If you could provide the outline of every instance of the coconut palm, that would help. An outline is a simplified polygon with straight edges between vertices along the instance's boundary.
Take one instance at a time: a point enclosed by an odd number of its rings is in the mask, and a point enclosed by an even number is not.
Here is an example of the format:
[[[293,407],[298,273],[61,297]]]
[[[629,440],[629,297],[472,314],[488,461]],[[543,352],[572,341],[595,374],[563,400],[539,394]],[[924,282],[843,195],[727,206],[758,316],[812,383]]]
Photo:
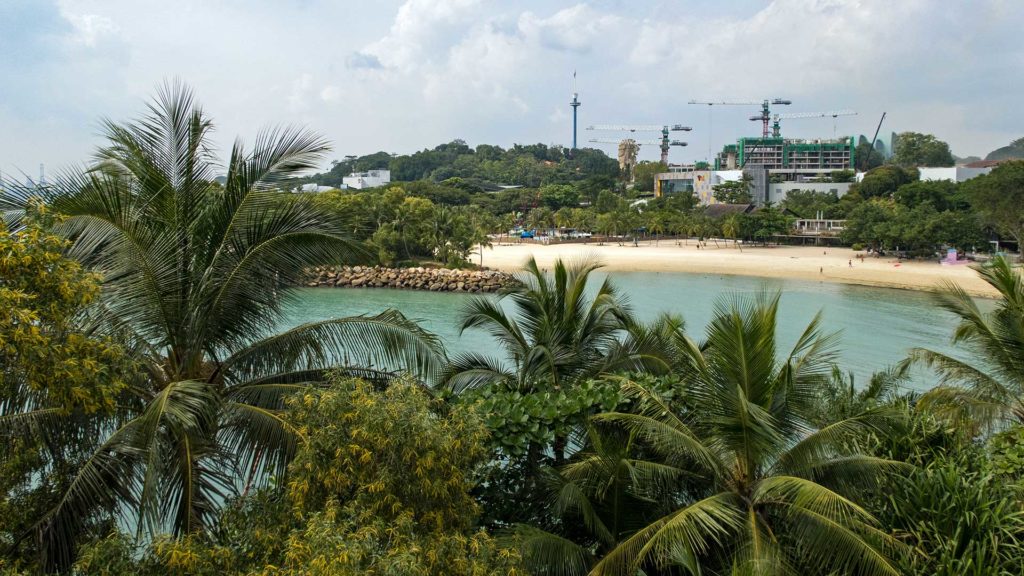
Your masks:
[[[671,361],[660,347],[662,331],[640,326],[610,280],[605,279],[592,297],[587,290],[591,274],[602,266],[596,260],[586,259],[570,263],[557,260],[551,274],[545,273],[531,256],[524,266],[522,281],[504,292],[502,298],[511,301],[512,311],[506,310],[499,301],[483,297],[473,298],[463,311],[460,330],[478,329],[487,332],[496,342],[504,358],[473,352],[459,354],[453,358],[447,372],[447,383],[456,392],[492,384],[526,393],[541,390],[555,390],[585,379],[620,370],[667,369]]]
[[[920,347],[911,351],[909,361],[919,362],[936,370],[941,378],[939,385],[922,397],[922,402],[933,407],[943,415],[959,419],[968,418],[978,427],[990,428],[1013,422],[1024,423],[1024,278],[1005,258],[998,258],[978,270],[980,277],[1000,294],[993,310],[985,312],[974,299],[960,287],[950,284],[934,295],[935,302],[943,309],[956,315],[961,321],[953,333],[953,343],[962,346],[974,359],[970,362]]]
[[[599,430],[591,426],[587,431],[587,448],[575,456],[572,462],[558,470],[546,469],[545,485],[550,494],[548,512],[558,520],[555,529],[561,528],[561,533],[529,525],[517,525],[511,530],[527,568],[533,573],[566,576],[586,576],[604,554],[615,548],[621,540],[650,521],[669,511],[669,503],[658,500],[659,488],[667,482],[676,482],[688,474],[676,468],[669,468],[637,458],[634,447],[635,435],[612,429]]]
[[[897,411],[879,407],[820,428],[809,425],[807,416],[813,412],[819,388],[830,378],[835,358],[835,336],[822,333],[818,316],[807,326],[791,350],[779,356],[775,333],[779,295],[718,303],[704,342],[684,347],[689,367],[684,375],[685,399],[669,403],[641,384],[625,381],[624,391],[637,402],[633,412],[598,414],[594,422],[619,425],[644,442],[663,479],[682,478],[658,497],[674,504],[671,511],[628,536],[596,565],[591,574],[685,573],[690,574],[898,574],[886,551],[893,543],[855,498],[856,488],[871,488],[887,470],[899,464],[861,454],[856,446],[868,432],[882,433],[895,422]],[[686,479],[683,471],[697,476]]]
[[[4,200],[10,206],[37,196],[65,218],[54,230],[71,241],[70,254],[105,275],[101,305],[92,311],[94,324],[125,341],[134,350],[143,375],[124,400],[121,411],[105,425],[108,436],[82,464],[59,503],[40,524],[42,538],[49,543],[48,565],[67,565],[79,525],[100,508],[116,514],[145,533],[168,531],[179,535],[209,528],[224,499],[244,486],[282,475],[295,446],[295,434],[281,417],[284,396],[324,381],[327,371],[340,367],[365,368],[374,373],[405,367],[426,376],[437,363],[438,343],[396,312],[310,323],[277,332],[296,286],[309,266],[339,262],[358,251],[358,244],[338,233],[342,228],[307,195],[276,191],[280,181],[317,165],[327,148],[321,138],[301,130],[274,129],[261,132],[250,152],[238,141],[232,147],[223,185],[214,183],[217,168],[209,137],[212,126],[186,87],[176,83],[163,85],[144,118],[130,124],[102,123],[108,144],[98,151],[94,168],[64,175],[47,190],[15,190]]]
[[[721,227],[723,236],[727,239],[731,239],[734,241],[734,245],[738,247],[742,250],[737,241],[738,235],[741,229],[740,222],[740,218],[738,214],[732,214],[722,220]]]

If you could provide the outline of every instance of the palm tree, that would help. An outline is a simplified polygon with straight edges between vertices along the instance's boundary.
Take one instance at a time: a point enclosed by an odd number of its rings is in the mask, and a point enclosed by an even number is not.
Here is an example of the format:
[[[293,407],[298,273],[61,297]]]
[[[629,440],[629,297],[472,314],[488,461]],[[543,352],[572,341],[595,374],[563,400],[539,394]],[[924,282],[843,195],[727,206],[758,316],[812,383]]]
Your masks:
[[[669,511],[666,503],[656,500],[658,486],[669,480],[678,481],[684,474],[673,468],[667,476],[662,466],[637,458],[634,452],[635,434],[622,434],[615,430],[590,427],[587,431],[587,449],[574,457],[573,461],[559,470],[546,469],[546,487],[549,493],[548,513],[559,520],[557,524],[566,534],[529,525],[517,525],[512,530],[526,566],[532,573],[568,576],[586,576],[603,555],[616,547],[622,539],[649,521]]]
[[[737,239],[740,229],[739,215],[735,214],[732,214],[722,220],[721,228],[723,235],[727,239],[731,239],[734,241],[734,245],[739,247],[741,252],[743,248],[738,246]]]
[[[505,389],[526,392],[548,389],[556,390],[581,380],[617,370],[666,368],[670,363],[652,343],[656,340],[636,320],[609,279],[605,279],[592,297],[586,292],[592,274],[602,266],[597,260],[586,259],[571,263],[557,260],[551,275],[545,273],[531,256],[524,266],[522,281],[504,292],[502,297],[511,301],[511,313],[497,301],[483,297],[473,298],[463,311],[460,330],[479,329],[491,334],[504,354],[504,360],[474,352],[460,354],[453,358],[447,371],[446,382],[456,392],[481,386],[498,385]]]
[[[810,323],[790,351],[780,359],[775,338],[779,294],[718,304],[704,342],[683,347],[688,367],[683,376],[684,399],[672,404],[641,384],[624,381],[624,391],[635,400],[635,411],[597,415],[594,422],[618,425],[642,440],[667,489],[658,498],[675,504],[671,511],[628,536],[596,565],[591,573],[632,575],[674,567],[684,574],[898,574],[886,552],[895,542],[877,527],[876,521],[853,497],[857,488],[869,488],[896,463],[864,455],[856,447],[869,432],[883,432],[896,421],[898,412],[881,406],[817,429],[808,423],[820,388],[830,378],[835,354],[835,336],[821,333],[819,316]]]
[[[178,535],[208,529],[224,499],[245,486],[283,475],[297,438],[281,415],[285,396],[324,381],[329,369],[362,367],[375,374],[406,367],[426,377],[437,364],[438,342],[393,310],[370,316],[314,322],[276,333],[297,284],[310,266],[340,262],[360,250],[357,243],[339,234],[342,228],[307,195],[274,190],[285,179],[317,165],[327,148],[323,139],[301,130],[271,129],[260,133],[251,152],[235,141],[222,187],[213,181],[217,168],[209,139],[212,125],[185,86],[165,83],[143,118],[131,124],[102,123],[109,144],[98,151],[93,169],[65,175],[46,190],[12,190],[5,204],[27,203],[36,195],[65,218],[54,230],[71,241],[70,255],[105,275],[102,304],[92,311],[94,324],[123,340],[134,351],[142,371],[140,382],[125,397],[120,412],[102,427],[108,436],[79,468],[58,505],[40,522],[41,538],[48,543],[48,566],[67,566],[79,525],[102,509],[121,516],[142,533],[170,532]]]
[[[935,302],[943,309],[955,315],[961,320],[953,335],[953,343],[961,345],[975,358],[973,363],[927,349],[917,348],[911,351],[908,362],[919,362],[936,370],[941,378],[939,385],[924,395],[920,401],[946,416],[958,419],[968,419],[981,428],[990,428],[1009,423],[1024,423],[1024,278],[1005,258],[997,258],[988,265],[977,270],[980,277],[1000,294],[994,309],[988,312],[983,311],[977,302],[960,287],[950,284],[934,295]]]
[[[502,297],[511,301],[512,311],[507,311],[499,301],[481,297],[471,300],[463,312],[460,330],[477,329],[485,331],[495,340],[505,358],[470,352],[454,356],[446,372],[447,385],[455,392],[488,386],[526,394],[564,389],[587,379],[618,371],[649,372],[667,372],[672,366],[672,350],[669,346],[671,325],[662,321],[649,327],[637,322],[611,282],[606,278],[592,297],[587,290],[591,274],[601,266],[596,260],[583,260],[570,264],[558,259],[549,277],[531,257],[524,266],[525,274],[521,283],[507,290]],[[555,462],[560,464],[565,457],[566,438],[555,438],[553,450]]]
[[[670,215],[663,210],[653,212],[649,213],[649,217],[647,219],[647,229],[650,233],[655,235],[655,244],[657,247],[661,236],[665,231]]]

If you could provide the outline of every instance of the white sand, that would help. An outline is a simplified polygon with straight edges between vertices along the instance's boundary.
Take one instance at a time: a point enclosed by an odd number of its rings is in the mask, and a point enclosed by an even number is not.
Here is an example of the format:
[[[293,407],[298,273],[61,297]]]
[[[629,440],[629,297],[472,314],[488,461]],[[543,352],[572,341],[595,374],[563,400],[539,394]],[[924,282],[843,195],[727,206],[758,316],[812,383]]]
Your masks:
[[[531,243],[495,243],[494,248],[484,250],[483,265],[505,271],[517,271],[531,254],[542,267],[551,267],[557,258],[570,259],[593,255],[603,262],[607,271],[641,271],[705,273],[813,280],[917,290],[933,290],[947,281],[955,282],[973,295],[991,297],[997,294],[967,265],[941,265],[937,262],[908,261],[898,262],[892,258],[876,258],[867,254],[862,262],[857,257],[859,253],[846,248],[795,246],[756,247],[746,245],[741,249],[719,240],[719,247],[709,240],[707,248],[698,249],[694,240],[679,246],[674,239],[657,243],[642,241],[639,246],[589,243],[546,245]]]

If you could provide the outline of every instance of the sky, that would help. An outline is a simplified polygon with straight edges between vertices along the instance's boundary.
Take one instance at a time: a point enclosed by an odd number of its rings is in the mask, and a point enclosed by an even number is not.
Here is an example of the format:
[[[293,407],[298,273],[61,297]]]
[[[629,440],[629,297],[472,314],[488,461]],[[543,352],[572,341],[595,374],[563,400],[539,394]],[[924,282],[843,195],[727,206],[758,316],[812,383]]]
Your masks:
[[[590,138],[621,138],[621,133],[584,130],[590,124],[685,124],[694,131],[673,136],[690,143],[671,152],[672,163],[700,160],[739,137],[759,135],[758,106],[698,106],[687,101],[752,101],[780,97],[794,102],[779,112],[858,111],[857,116],[783,120],[783,136],[805,138],[873,134],[882,113],[887,113],[881,132],[919,131],[936,134],[960,156],[982,155],[1024,135],[1020,98],[1024,91],[1024,45],[1019,38],[1024,9],[1022,0],[611,0],[359,0],[1,0],[0,5],[0,170],[5,175],[37,175],[40,162],[50,171],[82,165],[101,142],[100,119],[127,121],[140,116],[160,83],[176,77],[191,86],[216,125],[215,144],[225,155],[235,137],[251,142],[260,128],[282,124],[306,126],[332,141],[331,159],[382,151],[405,154],[459,138],[472,145],[530,143],[571,145],[571,101],[574,70],[581,103],[579,145],[598,146],[614,156],[614,145],[587,143]],[[640,159],[657,159],[655,146],[642,147]]]

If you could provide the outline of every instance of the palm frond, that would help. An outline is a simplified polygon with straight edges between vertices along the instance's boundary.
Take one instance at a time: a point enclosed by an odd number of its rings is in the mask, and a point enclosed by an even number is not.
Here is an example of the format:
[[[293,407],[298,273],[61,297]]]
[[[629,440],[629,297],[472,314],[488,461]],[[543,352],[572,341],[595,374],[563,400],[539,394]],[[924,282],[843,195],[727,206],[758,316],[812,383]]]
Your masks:
[[[526,568],[533,574],[540,574],[554,576],[587,576],[594,561],[593,554],[582,546],[568,539],[532,526],[518,524],[511,532],[513,537],[511,540],[518,545]]]
[[[428,381],[434,381],[440,372],[443,352],[440,343],[434,335],[427,332],[397,311],[389,310],[374,316],[360,316],[308,323],[256,342],[225,359],[221,367],[225,380],[232,385],[240,385],[259,375],[346,366],[371,367],[388,370],[405,370]]]
[[[733,493],[719,493],[691,504],[660,518],[621,543],[604,557],[593,569],[591,575],[632,576],[647,562],[663,568],[682,554],[695,559],[705,554],[731,533],[741,529],[744,519]]]

